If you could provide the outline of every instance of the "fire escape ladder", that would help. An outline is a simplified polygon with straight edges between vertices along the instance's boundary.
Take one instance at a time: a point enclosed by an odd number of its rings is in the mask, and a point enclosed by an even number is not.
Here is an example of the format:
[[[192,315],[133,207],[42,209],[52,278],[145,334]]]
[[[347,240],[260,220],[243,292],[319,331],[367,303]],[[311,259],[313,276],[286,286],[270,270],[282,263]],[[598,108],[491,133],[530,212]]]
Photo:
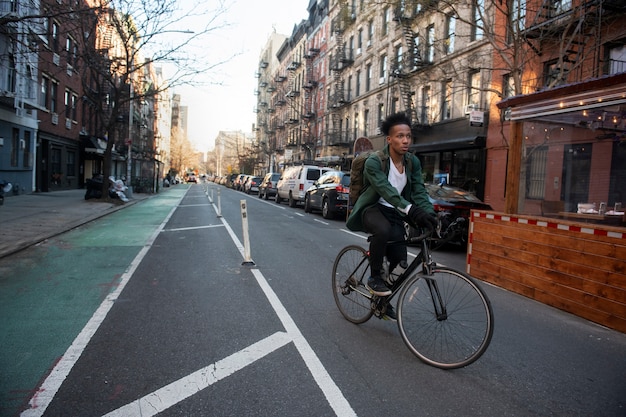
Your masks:
[[[587,35],[584,30],[585,22],[589,16],[588,15],[586,4],[581,4],[578,8],[577,15],[577,19],[572,21],[571,26],[564,31],[560,42],[561,52],[558,63],[561,73],[560,75],[562,80],[566,80],[569,73],[573,72],[574,70],[579,69],[584,58],[584,48],[587,41]]]
[[[413,93],[411,89],[409,74],[416,69],[419,62],[416,49],[415,40],[415,35],[410,26],[410,20],[402,17],[397,17],[402,29],[406,53],[403,58],[402,67],[396,71],[396,75],[400,92],[407,114],[413,126],[418,123],[418,118],[417,111],[413,103]]]
[[[336,24],[335,31],[336,52],[332,58],[331,68],[333,75],[334,92],[331,96],[330,108],[332,124],[332,128],[330,134],[330,144],[333,145],[341,142],[341,115],[340,108],[343,103],[343,86],[341,73],[343,69],[343,60],[345,52],[343,42],[343,32],[340,26]]]

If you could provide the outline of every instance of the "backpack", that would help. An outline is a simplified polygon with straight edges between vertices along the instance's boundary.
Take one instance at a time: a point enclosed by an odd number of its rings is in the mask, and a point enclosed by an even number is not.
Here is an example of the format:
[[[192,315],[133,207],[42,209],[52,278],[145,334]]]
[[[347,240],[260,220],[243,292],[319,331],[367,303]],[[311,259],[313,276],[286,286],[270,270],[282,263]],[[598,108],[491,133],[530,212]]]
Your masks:
[[[359,154],[352,162],[350,173],[350,190],[349,194],[350,204],[353,207],[356,203],[359,197],[365,191],[364,176],[364,165],[369,156],[375,153],[381,161],[381,167],[385,173],[388,169],[387,165],[389,158],[384,156],[383,152],[380,150],[375,151],[370,149],[369,151],[365,151]],[[407,167],[408,171],[412,171],[412,161],[409,157],[407,161]]]
[[[388,162],[388,158],[383,158],[383,153],[379,150],[376,151],[372,150],[360,152],[352,162],[350,173],[350,188],[349,195],[350,203],[353,207],[364,190],[364,165],[369,156],[375,153],[381,160],[381,165],[384,172],[387,168],[386,165]]]

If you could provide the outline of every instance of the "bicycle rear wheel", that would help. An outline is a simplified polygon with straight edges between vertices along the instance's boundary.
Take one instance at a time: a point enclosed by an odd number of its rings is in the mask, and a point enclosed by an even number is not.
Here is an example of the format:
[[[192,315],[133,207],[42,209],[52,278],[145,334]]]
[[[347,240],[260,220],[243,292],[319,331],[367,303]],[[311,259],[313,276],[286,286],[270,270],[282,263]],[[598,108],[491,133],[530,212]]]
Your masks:
[[[369,262],[366,250],[359,246],[352,245],[344,248],[340,251],[333,265],[332,278],[333,293],[337,306],[344,317],[351,322],[358,324],[365,322],[374,314],[371,305],[371,295],[365,286],[366,280],[368,278]]]
[[[435,267],[432,276],[417,274],[404,285],[399,296],[398,307],[398,325],[404,342],[414,354],[424,362],[433,366],[444,369],[452,369],[466,366],[477,360],[487,349],[493,333],[493,314],[490,301],[473,279],[465,274],[446,267]]]

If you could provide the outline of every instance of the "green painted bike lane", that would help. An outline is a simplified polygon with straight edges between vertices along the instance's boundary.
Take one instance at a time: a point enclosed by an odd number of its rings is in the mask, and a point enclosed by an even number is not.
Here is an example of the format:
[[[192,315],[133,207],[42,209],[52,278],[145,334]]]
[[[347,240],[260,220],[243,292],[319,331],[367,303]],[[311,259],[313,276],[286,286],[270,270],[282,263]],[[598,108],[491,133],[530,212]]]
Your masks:
[[[0,416],[15,416],[28,402],[40,384],[63,355],[103,301],[120,283],[120,279],[139,252],[146,244],[157,228],[184,196],[189,187],[175,187],[106,216],[0,261]]]

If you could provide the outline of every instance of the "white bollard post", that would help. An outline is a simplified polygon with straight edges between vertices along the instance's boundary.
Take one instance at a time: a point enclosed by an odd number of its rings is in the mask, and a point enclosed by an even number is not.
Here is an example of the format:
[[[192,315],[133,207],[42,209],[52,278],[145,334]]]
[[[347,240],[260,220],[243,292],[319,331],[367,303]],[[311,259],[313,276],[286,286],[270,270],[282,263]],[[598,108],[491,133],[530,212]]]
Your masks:
[[[221,212],[221,196],[220,189],[218,189],[218,194],[217,203],[218,201],[217,208],[218,209],[217,216],[218,218],[222,217]]]
[[[248,230],[248,218],[247,213],[246,200],[241,200],[240,202],[242,219],[242,223],[244,243],[244,260],[242,265],[255,265],[251,258],[250,253],[250,244]]]

